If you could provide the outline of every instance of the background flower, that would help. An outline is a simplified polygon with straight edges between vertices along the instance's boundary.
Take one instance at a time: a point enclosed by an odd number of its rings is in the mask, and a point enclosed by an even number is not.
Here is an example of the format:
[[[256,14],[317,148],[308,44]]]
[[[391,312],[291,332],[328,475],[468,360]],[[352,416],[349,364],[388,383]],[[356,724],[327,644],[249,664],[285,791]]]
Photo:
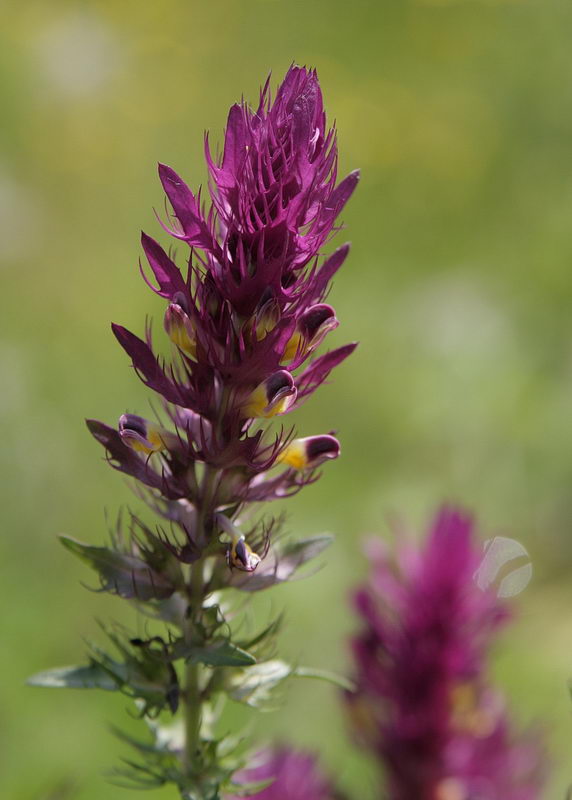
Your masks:
[[[257,753],[253,760],[253,765],[238,775],[239,782],[246,784],[255,784],[273,779],[269,785],[250,796],[259,800],[342,800],[341,795],[335,790],[331,781],[319,768],[316,757],[311,753],[282,746]]]
[[[369,583],[355,592],[354,604],[362,623],[362,630],[352,643],[358,691],[346,695],[348,709],[358,741],[373,751],[386,778],[390,800],[439,800],[479,798],[486,800],[536,800],[541,797],[544,774],[542,745],[531,736],[515,739],[501,694],[489,684],[488,655],[496,631],[508,618],[508,611],[492,590],[482,591],[473,579],[483,557],[471,518],[457,510],[444,507],[435,518],[425,542],[418,546],[404,542],[398,543],[395,561],[380,542],[372,542],[368,551],[372,565]]]

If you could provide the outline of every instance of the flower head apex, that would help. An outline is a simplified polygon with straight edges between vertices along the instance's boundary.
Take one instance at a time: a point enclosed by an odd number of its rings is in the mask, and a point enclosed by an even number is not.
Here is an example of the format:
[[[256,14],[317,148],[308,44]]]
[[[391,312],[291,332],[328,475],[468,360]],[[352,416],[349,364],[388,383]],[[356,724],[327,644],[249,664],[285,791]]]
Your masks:
[[[274,255],[275,266],[282,266],[281,274],[272,275],[275,292],[280,292],[291,287],[296,277],[296,272],[315,256],[332,231],[336,218],[349,198],[358,180],[358,173],[352,173],[337,186],[337,150],[335,129],[328,128],[319,84],[316,72],[292,66],[272,101],[268,80],[262,91],[258,108],[254,111],[244,102],[231,108],[227,123],[223,156],[219,164],[212,159],[207,144],[207,157],[210,169],[212,194],[219,217],[225,229],[229,257],[233,258],[236,236],[253,256],[269,248]]]

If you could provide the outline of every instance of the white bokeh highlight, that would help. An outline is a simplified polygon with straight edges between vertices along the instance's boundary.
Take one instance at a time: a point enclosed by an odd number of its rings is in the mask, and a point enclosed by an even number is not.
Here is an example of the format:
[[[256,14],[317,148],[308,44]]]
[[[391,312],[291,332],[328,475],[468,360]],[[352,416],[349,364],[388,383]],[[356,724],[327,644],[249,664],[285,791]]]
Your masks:
[[[64,98],[73,99],[92,94],[107,84],[118,70],[122,61],[122,55],[118,39],[113,28],[93,12],[83,11],[76,11],[57,20],[43,30],[37,42],[37,55],[43,78],[57,94]]]
[[[484,544],[485,553],[480,565],[474,575],[474,579],[478,587],[484,591],[492,589],[496,591],[497,596],[501,598],[513,597],[521,593],[529,583],[532,577],[532,565],[526,548],[518,541],[505,537],[498,536],[488,540]]]

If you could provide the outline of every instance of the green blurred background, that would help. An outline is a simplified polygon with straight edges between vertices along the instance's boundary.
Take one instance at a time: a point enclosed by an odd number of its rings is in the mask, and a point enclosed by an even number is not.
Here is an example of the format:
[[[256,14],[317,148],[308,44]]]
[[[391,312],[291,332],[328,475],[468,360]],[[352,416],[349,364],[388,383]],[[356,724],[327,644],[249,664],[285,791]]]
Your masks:
[[[290,530],[299,534],[331,530],[338,538],[323,570],[313,578],[259,597],[264,613],[287,607],[283,653],[304,663],[344,671],[353,621],[347,607],[348,591],[366,571],[359,543],[368,532],[386,533],[388,515],[422,527],[441,499],[458,501],[477,512],[483,534],[502,533],[520,539],[532,556],[534,580],[516,602],[520,619],[497,647],[493,668],[520,725],[539,718],[545,725],[555,768],[547,798],[562,798],[572,775],[572,724],[566,682],[572,671],[571,521],[572,509],[572,280],[572,111],[572,5],[567,1],[380,0],[373,2],[250,0],[203,3],[190,0],[73,2],[29,0],[4,4],[0,32],[1,149],[0,182],[2,493],[1,581],[0,796],[9,800],[47,800],[68,783],[79,800],[129,797],[100,777],[122,750],[106,726],[126,720],[126,699],[101,693],[47,692],[22,686],[28,673],[82,659],[84,636],[96,635],[94,616],[137,622],[119,601],[87,592],[79,584],[92,576],[55,542],[60,531],[94,543],[105,537],[104,507],[112,515],[133,497],[119,475],[108,469],[82,423],[86,415],[112,421],[126,410],[146,413],[149,399],[108,330],[110,319],[142,332],[145,313],[159,316],[162,306],[138,278],[139,228],[162,238],[152,210],[164,205],[155,166],[159,159],[175,167],[194,188],[206,180],[201,141],[206,127],[219,142],[228,107],[243,94],[252,100],[270,69],[276,83],[292,61],[317,66],[331,119],[337,119],[342,173],[361,166],[363,179],[344,216],[353,250],[330,295],[342,324],[328,343],[361,340],[359,351],[296,416],[302,434],[338,429],[344,457],[328,467],[322,481],[288,503]],[[242,715],[262,741],[274,732],[316,749],[354,797],[374,797],[371,768],[347,744],[334,689],[298,681],[287,691],[283,710],[264,716]]]

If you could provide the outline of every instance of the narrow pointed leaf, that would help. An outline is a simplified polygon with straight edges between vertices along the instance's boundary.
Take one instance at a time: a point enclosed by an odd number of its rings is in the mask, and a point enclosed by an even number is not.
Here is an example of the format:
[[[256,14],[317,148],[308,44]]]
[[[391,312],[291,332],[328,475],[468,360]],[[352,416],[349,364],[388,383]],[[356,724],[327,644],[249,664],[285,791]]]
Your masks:
[[[228,640],[220,639],[202,645],[192,645],[181,642],[179,647],[175,648],[175,658],[184,658],[192,663],[201,663],[208,666],[221,667],[246,667],[256,663],[256,658],[251,654]]]
[[[176,587],[163,575],[151,569],[146,562],[135,556],[107,548],[87,545],[69,537],[61,536],[60,540],[66,548],[90,566],[99,574],[103,589],[125,598],[134,598],[144,601],[155,599],[166,599],[172,595]]]
[[[93,664],[84,666],[72,666],[52,669],[36,674],[27,680],[27,685],[49,688],[74,688],[79,689],[96,688],[111,691],[119,690],[119,684],[110,675],[107,671],[97,664]]]
[[[331,672],[324,670],[305,667],[298,667],[294,669],[292,673],[295,677],[306,678],[321,680],[332,684],[338,687],[351,692],[355,691],[355,686],[349,679]]]
[[[287,560],[294,565],[299,566],[313,559],[322,553],[333,542],[334,538],[331,534],[321,534],[297,540],[291,540],[280,547],[280,557],[281,561]]]

